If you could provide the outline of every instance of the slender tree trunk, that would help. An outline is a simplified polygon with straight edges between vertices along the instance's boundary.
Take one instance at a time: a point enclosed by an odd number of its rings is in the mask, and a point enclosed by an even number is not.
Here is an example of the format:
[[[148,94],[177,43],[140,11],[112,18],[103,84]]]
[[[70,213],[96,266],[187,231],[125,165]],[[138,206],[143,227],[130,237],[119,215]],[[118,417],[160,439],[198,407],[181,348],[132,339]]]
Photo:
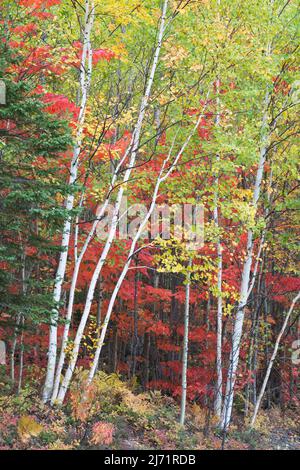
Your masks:
[[[214,409],[215,414],[220,420],[222,411],[222,387],[223,383],[222,372],[222,320],[223,316],[222,311],[223,311],[222,300],[222,271],[223,267],[222,248],[220,235],[218,235],[216,247],[218,263],[217,274],[217,288],[218,292],[217,301],[217,339],[216,362],[216,369],[217,375],[215,396]],[[219,211],[218,207],[219,201],[219,168],[217,168],[217,175],[215,181],[214,208],[213,214],[215,227],[219,230]],[[217,100],[217,109],[216,126],[219,126],[220,122],[220,100],[218,95]],[[220,84],[218,78],[217,83],[217,92],[219,93]],[[217,155],[216,162],[218,166],[220,160],[220,156]]]
[[[249,408],[249,404],[251,401],[251,389],[252,391],[252,403],[256,402],[255,392],[256,388],[255,384],[256,380],[256,359],[257,341],[260,310],[262,306],[261,293],[261,281],[263,264],[262,262],[258,282],[256,307],[253,313],[251,330],[250,335],[250,343],[247,364],[247,369],[252,371],[252,377],[253,383],[247,383],[246,391],[245,406],[244,414],[248,417]]]
[[[134,377],[136,374],[136,360],[138,341],[138,284],[139,274],[137,268],[135,273],[134,288],[134,296],[133,319],[133,334],[132,338],[131,357],[131,377]],[[136,269],[138,266],[138,258],[136,258]]]
[[[102,284],[102,278],[103,277],[99,276],[98,285],[98,296],[97,311],[96,320],[97,324],[97,328],[100,328],[101,324],[102,304],[103,299]]]
[[[222,294],[222,272],[223,268],[222,249],[220,235],[218,233],[216,247],[218,263],[217,274],[217,287],[218,291],[217,302],[217,338],[216,361],[216,371],[217,375],[215,395],[214,408],[215,415],[221,420],[222,406],[222,400],[223,396],[222,391],[223,386],[222,367],[222,319],[223,315]],[[219,210],[218,206],[219,202],[219,168],[217,168],[217,175],[215,181],[214,208],[213,214],[215,227],[219,230]],[[216,90],[218,95],[216,102],[217,109],[216,122],[216,127],[219,127],[220,123],[220,79],[218,76]],[[219,22],[220,20],[220,10],[221,0],[218,0],[217,4],[218,6],[218,12],[217,16]],[[217,154],[216,162],[218,167],[220,161],[220,155]]]
[[[240,298],[235,321],[232,339],[232,347],[230,356],[225,398],[222,414],[221,428],[226,431],[230,423],[233,403],[235,381],[239,359],[240,349],[243,327],[245,308],[248,300],[249,292],[249,286],[252,262],[253,254],[253,230],[249,228],[247,235],[247,245],[246,258],[244,262],[240,292]],[[267,124],[269,97],[269,92],[267,91],[265,96],[263,117],[262,124],[262,144],[260,152],[260,157],[257,171],[253,196],[253,207],[257,210],[266,158],[267,150],[268,134],[266,130]]]
[[[186,408],[187,384],[188,357],[188,353],[189,343],[188,339],[189,329],[189,314],[190,296],[191,274],[188,270],[187,276],[185,292],[185,299],[184,322],[184,332],[183,343],[182,366],[182,391],[181,402],[180,425],[184,426],[185,422]],[[190,270],[192,266],[192,258],[189,259],[188,269]]]
[[[24,325],[25,321],[24,316],[22,316],[21,325],[22,331],[20,339],[20,351],[19,370],[18,387],[17,391],[18,395],[20,394],[22,387],[23,374],[24,366]]]
[[[144,336],[144,356],[145,362],[144,367],[143,382],[144,388],[146,388],[149,381],[150,358],[151,334],[147,331]]]
[[[294,309],[295,305],[300,298],[300,290],[293,300],[284,321],[281,329],[277,337],[272,355],[270,359],[263,383],[258,397],[250,425],[252,427],[254,426],[261,403],[270,375],[279,347],[280,341],[287,326],[290,318]]]
[[[114,340],[113,341],[112,362],[112,372],[116,373],[118,362],[118,333],[117,324],[116,324],[114,329],[113,336]]]
[[[19,363],[22,370],[23,368],[23,334],[24,318],[23,313],[19,312],[16,318],[16,325],[14,329],[14,332],[10,357],[11,377],[12,385],[14,385],[15,379],[15,354],[18,340],[18,336],[20,332],[20,328],[21,326],[20,349],[20,359]],[[24,297],[27,291],[26,278],[26,262],[25,247],[23,248],[22,259],[21,281],[22,287],[22,293]],[[19,382],[20,384],[20,372],[19,374]],[[19,390],[19,384],[18,388]]]
[[[15,358],[16,348],[18,337],[19,329],[21,318],[21,313],[18,313],[16,317],[16,325],[14,329],[14,331],[11,349],[10,354],[10,373],[12,385],[14,385],[15,379]]]
[[[209,291],[208,294],[208,298],[206,307],[205,324],[207,328],[207,331],[210,331],[210,323],[211,305],[211,295]],[[206,346],[208,346],[207,342],[206,341]]]

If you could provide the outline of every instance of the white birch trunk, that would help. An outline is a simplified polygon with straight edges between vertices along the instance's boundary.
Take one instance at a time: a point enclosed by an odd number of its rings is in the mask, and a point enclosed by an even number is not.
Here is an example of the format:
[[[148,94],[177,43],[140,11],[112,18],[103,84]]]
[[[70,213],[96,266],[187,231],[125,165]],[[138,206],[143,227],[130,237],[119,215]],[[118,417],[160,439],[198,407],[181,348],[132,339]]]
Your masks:
[[[80,85],[81,99],[76,138],[76,143],[73,152],[73,156],[70,169],[69,186],[72,187],[76,181],[78,173],[79,159],[81,150],[83,129],[89,88],[91,80],[92,68],[91,33],[94,20],[94,4],[90,5],[90,1],[86,0],[85,5],[85,19],[83,45],[80,70]],[[54,287],[53,300],[56,307],[52,314],[49,335],[48,360],[46,376],[43,392],[43,401],[48,402],[51,396],[53,389],[55,371],[57,354],[57,325],[59,314],[58,306],[61,299],[62,286],[64,281],[67,263],[68,252],[71,232],[71,216],[69,215],[65,221],[63,229],[61,245],[61,252],[55,280]],[[69,214],[74,206],[74,194],[69,194],[66,201],[66,210]]]
[[[219,418],[221,418],[222,406],[222,387],[223,383],[222,370],[222,314],[223,310],[222,293],[222,271],[223,263],[221,239],[219,233],[216,246],[218,264],[217,269],[217,287],[218,291],[217,304],[217,338],[216,361],[216,371],[217,375],[214,408],[215,415]],[[214,208],[213,215],[215,227],[219,230],[219,211],[218,207],[219,199],[219,176],[217,176],[215,180]],[[220,106],[220,100],[217,96],[217,107],[218,109],[216,119],[216,126],[219,126],[220,122],[220,114],[219,110]],[[216,161],[218,165],[221,157],[217,155]],[[218,78],[217,90],[219,91],[220,84]],[[218,174],[219,172],[219,168],[217,168]]]
[[[16,319],[16,325],[14,329],[14,333],[12,343],[10,354],[10,371],[11,381],[13,385],[15,381],[15,355],[18,337],[19,325],[20,325],[21,317],[21,313],[18,313]]]
[[[222,291],[223,261],[221,240],[219,233],[216,246],[218,264],[217,269],[217,287],[218,291],[217,304],[217,332],[216,365],[216,371],[217,375],[214,408],[215,415],[221,420],[223,394],[222,393],[223,382],[222,367],[222,320],[223,310]],[[218,207],[219,199],[219,168],[216,169],[218,173],[215,182],[214,207],[214,212],[213,214],[215,227],[219,230],[219,211]],[[220,90],[220,81],[218,77],[217,84],[217,105],[216,126],[220,126],[220,100],[219,96]],[[221,0],[218,0],[217,4],[218,6],[218,21],[220,21],[220,12]],[[220,161],[220,155],[216,156],[217,165]]]
[[[279,334],[276,341],[274,348],[265,376],[255,407],[251,421],[250,426],[253,427],[255,423],[256,419],[261,403],[264,394],[274,362],[277,354],[280,342],[283,334],[287,326],[289,320],[296,304],[300,298],[300,290],[297,295],[293,300],[291,304],[290,308],[286,316]]]
[[[240,292],[240,298],[235,321],[232,339],[232,347],[229,362],[226,390],[222,415],[221,428],[226,431],[230,423],[233,403],[235,380],[236,382],[236,374],[239,360],[240,346],[243,328],[244,316],[244,312],[248,299],[249,286],[252,262],[253,254],[253,230],[249,228],[247,235],[247,245],[246,258],[244,262]],[[262,144],[260,152],[260,157],[256,177],[252,203],[254,208],[257,209],[266,158],[268,137],[268,133],[266,132],[268,112],[267,111],[269,100],[269,93],[268,90],[265,96],[264,109],[262,124]]]
[[[222,319],[223,315],[222,288],[222,269],[223,265],[222,254],[222,248],[220,239],[219,239],[216,246],[217,250],[218,263],[217,274],[217,287],[218,291],[217,306],[217,339],[216,362],[216,369],[217,374],[216,389],[216,394],[214,406],[215,415],[220,418],[222,410],[222,387],[223,383],[222,370]],[[216,207],[214,217],[217,228],[218,226],[218,210]]]
[[[22,369],[23,367],[23,332],[24,318],[23,313],[19,312],[16,318],[16,325],[14,329],[14,333],[12,343],[11,354],[10,358],[11,372],[11,379],[13,386],[15,381],[15,355],[17,344],[20,326],[21,323],[21,329],[22,329],[21,333],[20,344],[20,365],[22,362]],[[22,268],[21,272],[22,284],[22,293],[24,297],[27,291],[26,278],[26,261],[25,248],[24,246],[22,257]]]
[[[180,425],[184,426],[185,422],[186,410],[187,385],[188,356],[189,344],[188,333],[189,335],[189,318],[190,290],[190,286],[191,282],[190,281],[191,275],[190,270],[187,275],[187,282],[185,292],[185,300],[184,323],[183,351],[182,362],[182,391],[181,402]],[[190,269],[192,266],[192,258],[190,258],[188,266]]]
[[[17,391],[18,395],[20,394],[22,387],[23,374],[24,366],[24,325],[25,321],[24,316],[22,316],[21,325],[22,331],[20,339],[20,350],[19,369],[19,373],[18,386]]]

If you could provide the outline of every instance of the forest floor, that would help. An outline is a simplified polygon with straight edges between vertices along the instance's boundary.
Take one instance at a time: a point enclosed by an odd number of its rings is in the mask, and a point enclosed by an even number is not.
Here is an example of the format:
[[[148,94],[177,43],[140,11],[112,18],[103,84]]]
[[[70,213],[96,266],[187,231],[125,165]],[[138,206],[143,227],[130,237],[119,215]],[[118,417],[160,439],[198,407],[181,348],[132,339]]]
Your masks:
[[[270,446],[270,449],[279,450],[300,450],[300,432],[296,430],[289,430],[282,428],[278,428],[271,431],[270,435],[266,444]]]
[[[0,395],[0,450],[19,449],[65,450],[74,449],[149,450],[218,450],[222,448],[222,436],[216,429],[216,420],[207,414],[207,408],[194,404],[187,408],[186,424],[184,429],[179,425],[178,420],[180,411],[178,401],[157,391],[144,393],[138,393],[132,385],[125,384],[116,375],[109,376],[103,373],[94,389],[82,400],[80,381],[73,388],[68,398],[67,405],[62,408],[51,408],[40,401],[40,391],[32,384],[28,384],[18,396],[2,388]],[[250,430],[244,418],[242,409],[236,406],[232,423],[225,442],[225,450],[300,450],[300,438],[299,411],[295,408],[286,409],[284,413],[276,407],[260,412],[254,428]]]
[[[265,411],[259,416],[260,422],[259,426],[250,431],[241,420],[237,416],[233,421],[231,429],[225,441],[224,450],[300,450],[300,428],[296,423],[297,418],[295,411],[289,411],[287,422],[279,409],[274,408],[268,411]],[[116,449],[137,450],[153,450],[154,448],[168,450],[188,450],[221,450],[223,438],[212,427],[207,431],[205,425],[197,430],[193,429],[195,424],[189,412],[188,421],[185,432],[182,436],[182,444],[175,442],[171,439],[162,446],[157,446],[158,442],[153,441],[153,437],[133,428],[128,427],[126,430],[127,434],[126,438],[119,438],[118,442],[115,442]],[[157,429],[156,435],[164,437],[164,430]]]

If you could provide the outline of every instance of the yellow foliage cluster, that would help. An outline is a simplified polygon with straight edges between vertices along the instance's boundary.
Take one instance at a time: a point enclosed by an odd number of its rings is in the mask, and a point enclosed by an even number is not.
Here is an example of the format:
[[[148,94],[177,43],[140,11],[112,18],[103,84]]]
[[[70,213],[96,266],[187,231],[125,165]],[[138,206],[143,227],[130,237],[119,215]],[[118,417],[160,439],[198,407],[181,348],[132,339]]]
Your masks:
[[[164,272],[181,273],[185,275],[191,274],[191,279],[195,281],[200,281],[204,283],[209,283],[211,282],[216,271],[216,267],[214,261],[210,259],[210,257],[195,253],[191,250],[188,249],[186,243],[174,237],[169,240],[164,240],[160,238],[156,239],[155,244],[159,246],[162,251],[154,257],[158,267],[158,272]],[[191,255],[195,261],[192,266],[188,266]]]
[[[154,409],[151,405],[149,396],[145,394],[136,395],[122,382],[117,374],[107,374],[100,370],[96,375],[92,384],[87,386],[87,371],[79,368],[76,373],[76,379],[73,383],[71,389],[71,396],[72,414],[74,418],[82,422],[96,416],[103,410],[107,411],[108,407],[113,409],[116,407],[121,406],[142,417],[150,413]]]
[[[126,390],[123,396],[123,401],[126,406],[135,413],[139,415],[144,415],[144,416],[150,413],[154,408],[150,402],[148,394],[144,394],[134,395],[130,390]]]
[[[20,418],[18,423],[17,430],[19,436],[22,442],[26,442],[28,441],[33,437],[35,437],[39,435],[43,430],[43,426],[38,423],[34,418],[28,415],[25,415]]]
[[[180,62],[185,59],[188,55],[188,51],[183,47],[178,45],[174,45],[174,42],[169,40],[165,44],[166,53],[162,59],[167,67],[172,67],[179,62]]]
[[[111,22],[108,27],[110,31],[114,30],[116,24],[122,23],[123,25],[134,24],[140,21],[144,23],[153,24],[153,17],[150,12],[147,8],[143,6],[142,2],[131,0],[132,1],[124,0],[114,0],[114,2],[105,2],[98,0],[96,0],[96,10],[97,14],[111,19]]]
[[[191,416],[192,414],[194,424],[199,428],[199,430],[204,428],[206,424],[208,410],[206,409],[201,407],[195,403],[194,403],[191,408]],[[217,425],[219,420],[217,416],[212,416],[210,420],[210,424],[213,426]]]
[[[88,327],[87,332],[83,337],[83,342],[82,344],[86,347],[90,354],[90,358],[93,359],[94,357],[94,352],[97,347],[98,341],[98,340],[102,326],[97,326],[96,318],[92,317],[91,316],[90,321]]]
[[[261,410],[257,416],[256,420],[253,427],[254,429],[264,435],[269,435],[271,428],[271,422],[267,412]],[[245,420],[246,425],[250,425],[250,420],[251,414],[250,412],[250,417]]]

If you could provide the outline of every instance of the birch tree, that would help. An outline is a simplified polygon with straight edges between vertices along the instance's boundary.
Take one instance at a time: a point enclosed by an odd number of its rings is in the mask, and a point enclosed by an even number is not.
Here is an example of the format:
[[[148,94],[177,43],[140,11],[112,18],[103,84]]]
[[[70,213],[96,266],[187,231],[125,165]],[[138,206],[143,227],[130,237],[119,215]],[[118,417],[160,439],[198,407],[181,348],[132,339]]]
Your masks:
[[[61,403],[63,400],[73,374],[74,369],[76,364],[81,341],[92,304],[98,279],[111,247],[116,233],[118,222],[118,216],[122,201],[125,187],[129,180],[134,167],[140,143],[141,132],[144,119],[150,96],[157,67],[164,36],[166,24],[166,17],[168,5],[168,0],[164,0],[155,50],[152,64],[145,92],[141,102],[138,118],[133,133],[132,143],[126,153],[126,157],[129,157],[128,165],[124,175],[122,183],[118,192],[116,201],[113,212],[111,225],[109,231],[106,242],[93,274],[88,291],[84,309],[74,342],[74,346],[72,352],[72,357],[67,368],[65,375],[57,396],[57,402]]]
[[[50,320],[48,358],[46,377],[43,392],[43,401],[46,402],[50,400],[53,389],[57,356],[57,325],[59,317],[59,305],[61,298],[62,288],[65,276],[71,232],[71,223],[72,219],[71,212],[74,207],[74,185],[77,179],[82,142],[85,118],[88,96],[92,75],[92,56],[91,35],[94,22],[95,12],[94,2],[87,0],[85,2],[85,9],[83,30],[83,46],[80,67],[80,105],[74,149],[70,169],[70,175],[69,179],[70,193],[66,200],[65,207],[68,214],[64,224],[62,233],[61,250],[57,271],[54,284],[53,300],[56,305]]]
[[[251,275],[251,270],[253,257],[254,241],[254,229],[250,228],[247,232],[247,241],[246,254],[243,266],[238,306],[234,323],[234,327],[232,337],[232,346],[229,361],[226,389],[222,414],[221,427],[225,432],[228,428],[231,418],[234,394],[234,390],[239,359],[245,311],[250,292],[249,287]],[[268,123],[268,110],[271,96],[270,87],[267,85],[263,105],[263,111],[261,127],[261,132],[260,153],[253,192],[252,205],[253,211],[257,212],[266,160],[268,151],[270,133],[270,129]],[[266,48],[266,57],[270,57],[272,48],[272,42],[270,39]],[[270,25],[272,22],[274,0],[270,1]]]
[[[226,431],[230,423],[232,411],[235,385],[240,352],[241,342],[243,331],[243,326],[246,306],[255,283],[260,254],[264,243],[265,234],[263,229],[258,251],[257,262],[254,268],[251,281],[251,274],[253,261],[254,245],[257,232],[254,225],[247,230],[247,240],[246,253],[243,264],[239,297],[239,301],[235,318],[232,336],[232,344],[227,377],[226,392],[222,413],[221,428]],[[274,87],[274,77],[271,85],[270,78],[267,81],[264,99],[260,135],[260,146],[259,159],[255,177],[252,201],[252,208],[256,222],[258,219],[257,212],[258,212],[266,161],[273,148],[278,146],[278,140],[276,136],[276,128],[278,124],[278,119],[283,116],[289,107],[286,103],[290,98],[288,94],[284,97],[283,106],[276,111],[276,116],[271,119],[270,110],[270,103],[273,105],[276,95],[276,91]],[[280,29],[280,34],[274,35],[275,25],[279,24],[283,26],[284,20],[281,16],[288,5],[277,4],[272,0],[267,6],[268,13],[267,14],[266,25],[268,25],[269,39],[266,47],[263,51],[266,58],[271,64],[273,60],[275,65],[272,74],[276,77],[280,75],[286,62],[282,57],[279,48],[278,42],[280,37],[280,46],[285,50],[290,40],[289,35],[293,36],[293,26],[287,36],[281,33],[285,30]],[[294,51],[293,46],[289,51],[292,57]],[[277,48],[275,51],[275,44]]]
[[[217,293],[218,291],[217,300],[217,340],[216,371],[217,375],[216,388],[216,393],[214,405],[215,415],[220,418],[222,409],[222,387],[223,383],[222,372],[222,315],[223,311],[222,304],[222,270],[223,266],[222,255],[222,248],[219,230],[219,196],[218,192],[219,180],[218,174],[215,179],[214,205],[213,216],[215,226],[218,231],[217,236],[216,248],[217,256]],[[219,126],[220,122],[220,114],[219,109],[217,109],[216,126]],[[217,172],[219,172],[220,155],[217,155],[216,160],[217,168]],[[218,95],[217,100],[217,108],[220,108],[220,99]],[[217,92],[219,93],[220,84],[218,79],[217,82]]]
[[[132,143],[131,143],[118,165],[115,168],[110,187],[104,202],[99,211],[90,231],[87,236],[78,256],[76,257],[75,262],[74,269],[73,269],[66,316],[59,359],[55,374],[55,380],[51,400],[52,404],[55,402],[58,392],[60,384],[62,370],[65,362],[66,352],[65,352],[69,336],[70,327],[73,311],[76,287],[81,265],[88,247],[94,236],[99,222],[105,213],[110,200],[110,196],[116,184],[120,169],[121,169],[128,156]]]
[[[180,423],[183,427],[185,423],[186,409],[187,385],[188,356],[189,342],[189,325],[190,303],[190,295],[191,279],[191,275],[188,270],[185,291],[185,299],[184,322],[184,332],[183,343],[182,366],[182,387],[181,404]],[[188,269],[191,269],[192,265],[192,258],[189,259]]]
[[[249,229],[247,235],[247,252],[243,267],[240,294],[240,298],[237,310],[232,338],[232,347],[229,361],[229,365],[226,389],[221,424],[222,429],[227,429],[230,422],[233,403],[234,389],[239,358],[241,339],[242,335],[245,309],[248,299],[249,286],[252,262],[253,254],[254,234],[253,229]],[[269,101],[269,91],[267,91],[265,96],[263,117],[262,122],[262,140],[259,163],[256,175],[252,204],[255,211],[257,210],[266,158],[268,142],[267,116],[267,112]]]

